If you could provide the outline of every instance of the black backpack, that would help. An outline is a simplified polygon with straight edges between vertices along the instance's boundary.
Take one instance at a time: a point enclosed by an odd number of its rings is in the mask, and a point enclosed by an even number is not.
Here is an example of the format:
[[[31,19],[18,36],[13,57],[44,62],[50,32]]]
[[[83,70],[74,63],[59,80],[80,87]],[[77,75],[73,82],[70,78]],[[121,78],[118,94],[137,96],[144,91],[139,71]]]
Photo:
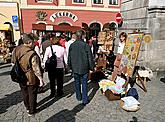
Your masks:
[[[54,71],[56,69],[57,65],[57,57],[55,53],[54,54],[52,46],[50,46],[52,54],[53,55],[49,58],[47,60],[45,63],[45,71]]]
[[[25,73],[21,67],[19,62],[22,57],[28,52],[32,50],[30,50],[26,52],[18,59],[16,57],[16,61],[10,72],[10,75],[13,82],[21,83],[26,84],[27,80],[28,80],[25,74]]]

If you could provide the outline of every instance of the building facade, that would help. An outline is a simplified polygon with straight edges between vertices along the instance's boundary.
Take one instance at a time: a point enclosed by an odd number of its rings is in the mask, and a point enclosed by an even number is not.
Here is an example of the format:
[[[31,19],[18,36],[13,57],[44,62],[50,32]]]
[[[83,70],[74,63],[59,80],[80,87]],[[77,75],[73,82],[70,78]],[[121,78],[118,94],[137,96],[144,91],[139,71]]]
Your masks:
[[[120,8],[121,2],[120,0],[21,0],[21,10],[22,20],[23,32],[40,31],[40,32],[51,31],[70,31],[74,32],[76,30],[80,28],[90,28],[91,31],[92,29],[92,34],[95,35],[97,31],[101,31],[104,26],[111,23],[115,23],[117,27],[117,23],[115,20],[116,13],[120,12]]]
[[[21,30],[20,17],[19,5],[17,1],[5,0],[0,0],[0,63],[7,63],[11,61],[11,58],[12,52],[20,37]]]
[[[5,39],[5,38],[11,41],[12,42],[18,40],[20,37],[21,28],[20,23],[19,5],[16,1],[14,2],[10,1],[6,1],[2,0],[4,1],[0,1],[0,36],[1,40]]]
[[[142,65],[146,66],[152,69],[153,70],[164,70],[165,68],[165,64],[164,60],[165,56],[165,33],[165,20],[164,22],[165,16],[165,1],[163,0],[122,0],[121,7],[121,11],[123,19],[123,24],[121,29],[120,27],[120,31],[133,32],[134,30],[138,30],[141,32],[147,33],[151,34],[152,40],[150,43],[146,44],[142,43],[142,44],[138,61],[139,64]]]

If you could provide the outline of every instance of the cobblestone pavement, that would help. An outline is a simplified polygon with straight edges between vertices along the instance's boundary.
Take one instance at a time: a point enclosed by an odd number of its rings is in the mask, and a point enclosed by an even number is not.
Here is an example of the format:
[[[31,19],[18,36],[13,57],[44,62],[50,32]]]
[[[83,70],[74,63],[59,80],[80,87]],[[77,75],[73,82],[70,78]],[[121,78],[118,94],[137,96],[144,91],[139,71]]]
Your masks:
[[[1,82],[0,89],[0,122],[165,122],[165,83],[159,81],[159,77],[164,74],[158,73],[154,73],[153,79],[147,83],[147,87],[148,93],[143,92],[136,84],[135,87],[137,88],[140,98],[139,100],[141,104],[140,106],[140,110],[136,112],[127,112],[120,108],[119,101],[108,101],[106,97],[102,95],[100,91],[97,88],[97,84],[93,82],[89,82],[89,91],[88,93],[90,97],[90,103],[83,107],[80,102],[78,102],[75,98],[73,79],[70,77],[65,77],[64,90],[64,97],[60,98],[55,97],[54,99],[49,99],[48,96],[50,92],[48,88],[49,86],[46,72],[44,75],[47,91],[44,93],[38,95],[38,108],[39,112],[33,117],[28,117],[25,108],[23,104],[19,86],[15,83],[10,80],[9,72],[11,68],[10,65],[0,65],[0,84]]]

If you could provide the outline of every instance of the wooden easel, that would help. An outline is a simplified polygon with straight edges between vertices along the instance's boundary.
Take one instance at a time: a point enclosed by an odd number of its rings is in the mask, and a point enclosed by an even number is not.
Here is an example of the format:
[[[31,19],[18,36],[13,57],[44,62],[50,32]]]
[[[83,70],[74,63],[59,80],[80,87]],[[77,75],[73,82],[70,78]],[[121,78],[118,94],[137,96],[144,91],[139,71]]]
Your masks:
[[[128,35],[128,36],[125,47],[123,53],[123,54],[120,65],[121,67],[125,67],[127,70],[126,72],[129,77],[133,77],[133,75],[136,75],[136,84],[146,92],[147,92],[146,85],[146,78],[148,77],[138,73],[138,71],[136,71],[136,74],[133,73],[135,69],[136,62],[138,57],[139,52],[142,40],[143,40],[144,33],[131,33],[129,34]],[[127,63],[124,62],[124,60],[127,60]],[[144,81],[142,78],[140,77],[144,77]],[[134,45],[131,45],[132,44]]]
[[[136,83],[140,88],[146,92],[147,92],[146,86],[147,82],[147,80],[146,80],[148,76],[144,75],[140,75],[137,71],[136,79]],[[140,77],[144,77],[144,81],[142,78]]]

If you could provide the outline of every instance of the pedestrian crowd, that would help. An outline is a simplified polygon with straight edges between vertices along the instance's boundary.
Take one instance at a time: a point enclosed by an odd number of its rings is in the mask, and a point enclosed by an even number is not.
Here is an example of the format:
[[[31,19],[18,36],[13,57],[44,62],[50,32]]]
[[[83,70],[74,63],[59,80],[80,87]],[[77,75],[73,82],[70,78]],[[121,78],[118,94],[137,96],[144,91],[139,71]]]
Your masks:
[[[47,34],[44,38],[38,38],[35,34],[31,33],[26,33],[22,34],[18,44],[12,53],[12,63],[14,64],[18,58],[19,59],[19,63],[25,74],[28,79],[26,83],[20,82],[19,84],[23,98],[24,104],[28,113],[28,116],[33,116],[37,111],[36,106],[37,108],[37,96],[39,89],[42,90],[45,84],[43,80],[43,74],[45,70],[47,60],[48,60],[54,55],[56,56],[56,60],[57,66],[53,67],[47,69],[48,74],[48,78],[50,82],[50,96],[49,94],[50,99],[56,96],[62,97],[65,91],[63,91],[64,73],[71,70],[73,76],[75,80],[75,85],[76,97],[78,101],[82,101],[83,106],[84,105],[88,104],[89,101],[87,93],[87,87],[88,75],[90,71],[94,70],[94,60],[91,48],[85,41],[84,38],[85,34],[83,30],[80,30],[73,34],[71,39],[66,38],[66,34],[62,34],[60,37],[51,34]],[[82,85],[82,91],[81,88],[81,83]],[[57,87],[54,85],[57,84]]]
[[[93,71],[95,67],[95,63],[97,56],[98,46],[97,41],[97,37],[93,36],[90,40],[86,41],[85,36],[86,36],[84,30],[79,30],[72,34],[71,39],[68,39],[65,34],[58,36],[51,34],[47,34],[43,37],[38,37],[32,33],[26,33],[22,34],[18,44],[12,53],[12,62],[15,63],[16,59],[20,59],[19,62],[28,80],[25,85],[23,82],[19,84],[23,98],[24,104],[28,113],[28,116],[32,116],[38,111],[36,110],[37,104],[37,93],[42,91],[45,84],[43,80],[43,74],[45,71],[47,61],[54,55],[56,56],[56,66],[48,68],[46,71],[48,72],[48,78],[50,82],[50,93],[49,97],[50,99],[57,96],[62,97],[66,91],[63,91],[64,74],[70,71],[74,79],[75,86],[76,98],[78,101],[82,101],[82,105],[86,106],[85,105],[89,103],[88,92],[88,88],[87,84],[89,76],[90,71]],[[120,43],[120,49],[117,56],[118,58],[122,52],[125,42],[125,36],[124,34],[124,41]],[[123,35],[122,33],[119,38],[123,38]],[[57,87],[54,85],[57,84]]]

